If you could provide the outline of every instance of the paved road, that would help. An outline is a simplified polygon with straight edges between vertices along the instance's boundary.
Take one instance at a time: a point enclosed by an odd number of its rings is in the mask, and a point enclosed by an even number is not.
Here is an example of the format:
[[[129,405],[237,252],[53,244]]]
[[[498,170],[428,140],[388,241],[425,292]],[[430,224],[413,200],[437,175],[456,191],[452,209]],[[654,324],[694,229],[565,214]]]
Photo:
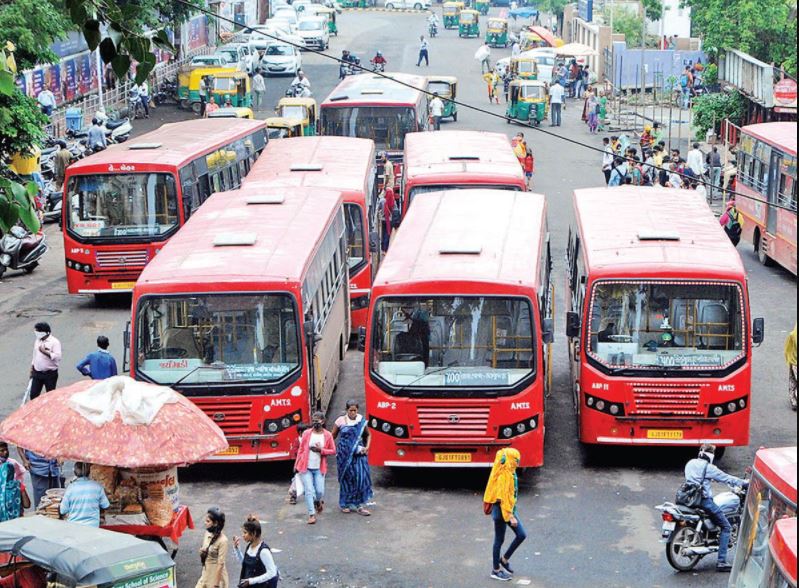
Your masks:
[[[205,508],[217,503],[227,510],[230,536],[247,513],[256,512],[265,522],[266,539],[274,549],[286,586],[469,587],[489,586],[491,523],[480,511],[486,472],[419,471],[407,472],[374,471],[376,502],[372,518],[326,512],[315,527],[305,525],[304,508],[287,504],[286,495],[290,473],[286,465],[198,467],[181,473],[181,495],[200,523]],[[700,564],[696,574],[677,575],[667,566],[658,537],[659,519],[652,506],[673,496],[686,452],[614,449],[597,462],[584,464],[576,442],[567,372],[563,316],[559,316],[555,352],[555,385],[548,407],[545,467],[523,475],[519,508],[530,537],[515,557],[516,585],[556,587],[726,586],[726,577],[715,574],[712,559]],[[121,358],[121,334],[129,314],[130,297],[121,297],[98,308],[91,297],[66,296],[60,233],[50,225],[51,252],[32,276],[8,274],[0,283],[0,373],[5,374],[0,394],[0,415],[15,409],[25,383],[33,322],[48,319],[65,348],[61,383],[74,382],[79,376],[71,368],[102,333],[112,337],[112,351]],[[752,446],[730,450],[724,460],[725,467],[738,474],[750,463],[757,446],[795,444],[797,434],[795,415],[787,406],[782,341],[796,318],[796,279],[778,268],[763,268],[743,244],[740,251],[749,272],[753,315],[766,317],[767,339],[754,355]],[[527,132],[537,159],[535,189],[548,195],[558,291],[558,308],[563,308],[564,244],[571,217],[570,194],[574,188],[600,185],[599,155],[562,141],[547,128]],[[342,34],[330,42],[332,54],[346,48],[366,58],[379,48],[389,60],[389,70],[414,71],[418,36],[426,31],[424,15],[348,12],[338,19]],[[461,99],[499,113],[503,107],[488,105],[477,62],[471,58],[480,41],[458,39],[456,32],[446,31],[431,43],[431,72],[459,76]],[[330,417],[340,414],[346,397],[363,397],[362,354],[350,350]],[[200,575],[197,549],[202,535],[196,531],[186,534],[177,558],[179,586],[192,586]],[[319,56],[306,54],[305,67],[318,97],[326,95],[336,82],[337,68]],[[505,122],[485,114],[462,110],[458,123],[446,123],[444,127],[512,132]],[[578,108],[568,107],[560,134],[598,145],[579,121]],[[186,116],[167,106],[148,121],[137,121],[137,130]],[[270,103],[277,101],[289,80],[270,79]],[[328,504],[335,504],[337,489],[334,475],[330,476]],[[232,556],[228,560],[234,578],[238,569]],[[493,58],[508,54],[495,49]]]

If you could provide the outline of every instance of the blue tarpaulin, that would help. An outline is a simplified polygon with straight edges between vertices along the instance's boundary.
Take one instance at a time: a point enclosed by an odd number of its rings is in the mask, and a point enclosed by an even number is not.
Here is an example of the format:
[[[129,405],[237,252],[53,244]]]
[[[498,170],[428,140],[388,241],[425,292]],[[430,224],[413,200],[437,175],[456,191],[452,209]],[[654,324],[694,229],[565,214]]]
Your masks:
[[[520,8],[516,8],[509,11],[509,16],[515,19],[520,18],[532,18],[537,17],[540,13],[538,9],[531,7],[522,7]]]

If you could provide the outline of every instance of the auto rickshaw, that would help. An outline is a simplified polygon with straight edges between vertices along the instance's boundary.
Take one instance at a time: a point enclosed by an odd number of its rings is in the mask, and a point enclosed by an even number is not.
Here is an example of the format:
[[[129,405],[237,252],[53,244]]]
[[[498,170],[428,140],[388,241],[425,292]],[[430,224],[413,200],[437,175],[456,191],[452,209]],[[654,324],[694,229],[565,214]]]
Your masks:
[[[509,39],[508,33],[509,29],[508,20],[504,18],[492,18],[494,17],[488,19],[485,41],[491,47],[508,47]]]
[[[297,118],[275,117],[270,117],[265,120],[268,139],[270,140],[275,139],[297,137],[303,136],[303,120]]]
[[[474,4],[474,8],[478,11],[484,16],[488,14],[490,7],[490,0],[476,0]]]
[[[331,35],[338,36],[338,31],[336,21],[336,10],[333,8],[324,7],[320,7],[316,9],[316,14],[327,19],[327,23],[328,33]]]
[[[456,77],[435,75],[433,76],[427,76],[428,82],[427,87],[427,91],[431,93],[437,93],[444,104],[443,118],[451,117],[453,121],[457,121],[458,115],[457,108],[457,104],[452,101],[456,99],[458,81]]]
[[[479,12],[471,9],[465,9],[460,11],[459,16],[459,37],[479,37],[480,33],[479,26]]]
[[[506,119],[509,124],[513,120],[539,125],[546,118],[548,111],[548,86],[544,81],[516,79],[510,82],[509,95],[509,100],[506,111]]]
[[[196,112],[200,112],[200,99],[199,94],[200,80],[205,78],[209,93],[209,98],[213,96],[218,104],[224,104],[225,98],[230,97],[233,106],[252,106],[249,75],[234,68],[194,68],[180,71],[178,77],[178,97],[182,108],[187,109],[191,108]]]
[[[538,68],[537,61],[532,57],[526,57],[519,56],[511,58],[509,70],[514,77],[526,80],[538,80]]]
[[[247,107],[221,107],[212,112],[207,115],[208,118],[231,118],[254,119],[254,114],[251,108]]]
[[[457,1],[452,1],[446,2],[442,5],[443,23],[445,29],[452,29],[458,27],[458,20],[460,11],[464,9],[464,3]]]
[[[302,122],[304,136],[313,136],[317,134],[319,113],[316,101],[312,98],[299,98],[285,97],[279,100],[276,110],[277,116],[285,118],[300,119]]]
[[[520,31],[520,48],[522,52],[548,45],[537,33],[527,30]]]
[[[343,8],[367,8],[367,0],[340,0],[339,4]]]

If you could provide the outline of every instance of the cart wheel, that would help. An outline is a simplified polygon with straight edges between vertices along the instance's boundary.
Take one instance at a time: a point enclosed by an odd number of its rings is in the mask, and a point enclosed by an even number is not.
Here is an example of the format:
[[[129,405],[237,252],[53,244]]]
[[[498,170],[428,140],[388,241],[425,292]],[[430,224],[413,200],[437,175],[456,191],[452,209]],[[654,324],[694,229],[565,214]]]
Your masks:
[[[452,116],[453,122],[457,122],[458,116],[456,111]]]

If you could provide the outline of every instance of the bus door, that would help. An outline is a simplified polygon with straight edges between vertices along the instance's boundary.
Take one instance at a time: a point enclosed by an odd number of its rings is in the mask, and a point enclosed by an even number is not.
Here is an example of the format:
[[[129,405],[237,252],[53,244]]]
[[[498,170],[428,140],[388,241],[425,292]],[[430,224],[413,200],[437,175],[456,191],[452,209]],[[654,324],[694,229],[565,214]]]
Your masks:
[[[777,222],[778,208],[777,206],[779,194],[780,180],[780,172],[782,160],[782,154],[772,148],[770,158],[770,163],[768,176],[767,197],[766,230],[768,234],[776,236],[777,232]]]

